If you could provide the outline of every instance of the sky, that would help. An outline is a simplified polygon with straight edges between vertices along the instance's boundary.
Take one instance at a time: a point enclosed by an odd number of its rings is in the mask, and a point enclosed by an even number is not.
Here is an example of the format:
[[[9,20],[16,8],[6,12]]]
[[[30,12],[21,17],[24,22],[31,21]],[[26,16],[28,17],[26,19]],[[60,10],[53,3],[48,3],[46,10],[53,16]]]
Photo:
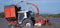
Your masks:
[[[60,13],[60,0],[25,0],[32,3],[33,3],[37,5],[39,9],[39,12],[42,14],[56,14]],[[22,7],[22,9],[29,10],[34,11],[32,12],[36,12],[35,8],[31,6],[29,6],[26,4],[19,1],[21,0],[0,0],[0,12],[4,12],[4,6],[7,5],[12,5],[13,4],[18,5]],[[20,3],[19,4],[19,2],[20,2]]]

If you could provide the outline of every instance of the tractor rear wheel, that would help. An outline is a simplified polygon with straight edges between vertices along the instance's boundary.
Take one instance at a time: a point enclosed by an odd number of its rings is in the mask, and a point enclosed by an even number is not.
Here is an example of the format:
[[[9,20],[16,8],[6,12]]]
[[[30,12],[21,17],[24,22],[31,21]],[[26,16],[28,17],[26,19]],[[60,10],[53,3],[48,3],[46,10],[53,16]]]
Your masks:
[[[26,28],[24,27],[29,28],[33,28],[34,24],[33,26],[33,21],[29,19],[25,19],[22,23],[22,27]]]

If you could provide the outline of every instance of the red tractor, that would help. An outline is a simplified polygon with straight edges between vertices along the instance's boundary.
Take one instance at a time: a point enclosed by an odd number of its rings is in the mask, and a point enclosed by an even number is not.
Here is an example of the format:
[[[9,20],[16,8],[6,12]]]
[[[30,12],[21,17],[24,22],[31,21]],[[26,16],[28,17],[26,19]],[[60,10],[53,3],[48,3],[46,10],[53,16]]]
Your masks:
[[[40,19],[39,10],[39,9],[36,5],[31,3],[26,3],[29,5],[31,5],[35,7],[36,9],[36,13],[33,18],[31,13],[33,12],[31,11],[24,10],[26,11],[20,9],[22,8],[15,5],[9,5],[4,7],[4,12],[5,18],[8,22],[9,23],[9,27],[7,28],[11,28],[12,24],[14,27],[15,28],[20,28],[18,27],[22,28],[21,27],[25,28],[25,26],[28,27],[26,26],[34,28],[32,27],[36,25],[42,26],[40,25],[44,25],[48,26],[46,24],[50,23],[50,21],[45,19]],[[39,20],[36,20],[37,19]]]
[[[32,11],[26,11],[28,10],[25,11],[21,10],[21,7],[17,7],[16,5],[8,5],[10,6],[5,6],[4,10],[5,20],[6,18],[9,24],[9,28],[11,28],[11,25],[14,25],[16,27],[14,28],[18,28],[18,26],[24,26],[22,27],[26,26],[30,26],[28,25],[33,26],[35,22],[34,17],[32,17],[32,13],[31,15]]]

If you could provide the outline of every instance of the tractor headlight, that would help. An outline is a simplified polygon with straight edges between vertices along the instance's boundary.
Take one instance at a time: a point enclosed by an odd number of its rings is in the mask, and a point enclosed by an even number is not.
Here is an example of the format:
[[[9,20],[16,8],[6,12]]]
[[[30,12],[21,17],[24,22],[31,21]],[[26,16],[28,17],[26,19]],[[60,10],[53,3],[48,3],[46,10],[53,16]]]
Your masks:
[[[19,22],[20,25],[22,22]]]
[[[35,23],[35,26],[41,26],[41,23]]]

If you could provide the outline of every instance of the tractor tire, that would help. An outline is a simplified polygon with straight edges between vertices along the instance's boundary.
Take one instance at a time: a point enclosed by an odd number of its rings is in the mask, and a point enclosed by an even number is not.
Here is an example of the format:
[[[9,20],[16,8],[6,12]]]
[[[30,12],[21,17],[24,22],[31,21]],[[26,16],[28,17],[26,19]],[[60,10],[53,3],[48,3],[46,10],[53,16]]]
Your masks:
[[[14,25],[11,24],[7,27],[10,28],[14,28]]]
[[[33,28],[34,24],[33,26],[33,21],[29,19],[25,19],[22,23],[22,28]]]
[[[12,24],[8,25],[8,28],[17,28],[17,26]]]

